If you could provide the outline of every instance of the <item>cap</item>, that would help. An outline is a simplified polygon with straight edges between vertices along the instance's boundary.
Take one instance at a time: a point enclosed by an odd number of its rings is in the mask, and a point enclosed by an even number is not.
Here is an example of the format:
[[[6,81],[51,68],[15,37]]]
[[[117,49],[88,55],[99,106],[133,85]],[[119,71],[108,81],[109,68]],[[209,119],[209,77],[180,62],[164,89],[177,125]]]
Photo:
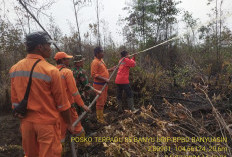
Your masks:
[[[45,44],[50,43],[54,43],[55,41],[50,39],[49,35],[45,32],[39,31],[38,32],[34,32],[27,35],[26,38],[26,45],[29,47],[32,45]]]
[[[124,50],[124,51],[121,52],[121,56],[124,57],[128,54],[128,52]]]
[[[65,58],[73,58],[73,56],[69,55],[68,55],[64,52],[57,52],[54,58],[56,60],[62,59]]]
[[[74,63],[80,62],[85,60],[85,58],[81,55],[75,55],[74,58]]]
[[[98,53],[103,52],[103,49],[99,46],[98,46],[94,49],[94,53]]]

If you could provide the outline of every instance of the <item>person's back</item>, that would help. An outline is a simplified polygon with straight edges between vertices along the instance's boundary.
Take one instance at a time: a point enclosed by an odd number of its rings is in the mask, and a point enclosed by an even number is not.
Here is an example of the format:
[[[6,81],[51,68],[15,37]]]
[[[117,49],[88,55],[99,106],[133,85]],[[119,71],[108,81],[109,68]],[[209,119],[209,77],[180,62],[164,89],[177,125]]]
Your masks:
[[[28,84],[28,82],[32,67],[36,61],[40,60],[35,67],[32,74],[32,80],[29,93],[27,107],[27,114],[23,116],[19,113],[14,114],[20,118],[21,118],[20,128],[22,136],[22,143],[25,154],[26,157],[60,157],[62,148],[60,141],[60,134],[59,119],[60,113],[67,122],[70,127],[71,125],[71,121],[68,100],[64,98],[64,93],[61,82],[61,77],[57,68],[54,66],[46,62],[44,58],[50,57],[51,51],[50,46],[51,42],[48,38],[48,35],[44,32],[37,32],[27,35],[26,39],[26,43],[28,54],[26,58],[21,60],[17,63],[10,69],[11,85],[11,94],[12,108],[18,108],[23,105],[19,103],[24,99],[24,97]]]
[[[119,67],[115,81],[116,84],[129,84],[129,72],[130,68],[135,66],[136,62],[135,63],[135,58],[133,57],[132,59],[126,58],[123,60]],[[119,63],[120,63],[122,59],[120,59]]]
[[[59,115],[57,108],[62,108],[64,104],[61,91],[61,86],[56,86],[60,84],[61,79],[53,79],[55,78],[59,78],[60,76],[57,68],[45,61],[43,57],[35,54],[28,54],[26,58],[20,61],[11,68],[10,72],[10,76],[12,80],[12,86],[15,88],[12,94],[13,104],[14,107],[18,105],[17,101],[18,102],[23,99],[26,90],[30,72],[31,68],[37,59],[42,59],[36,66],[33,72],[32,78],[32,82],[30,92],[30,96],[28,100],[28,104],[27,108],[28,112],[26,117],[21,120],[26,121],[38,123],[42,124],[46,123],[47,124],[55,124]]]

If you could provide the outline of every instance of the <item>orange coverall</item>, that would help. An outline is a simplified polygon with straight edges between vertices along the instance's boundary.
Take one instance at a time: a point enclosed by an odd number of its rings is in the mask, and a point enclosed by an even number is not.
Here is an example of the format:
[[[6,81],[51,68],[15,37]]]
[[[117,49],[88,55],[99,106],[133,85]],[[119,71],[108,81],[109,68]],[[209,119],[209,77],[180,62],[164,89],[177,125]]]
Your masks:
[[[63,86],[67,94],[68,99],[71,105],[72,104],[77,103],[80,107],[84,106],[84,103],[76,86],[75,80],[73,76],[73,72],[69,69],[67,68],[63,65],[57,65],[57,68],[62,70],[60,70]],[[64,142],[65,138],[66,131],[67,129],[67,125],[64,121],[62,117],[61,120],[61,142]],[[82,123],[78,123],[74,130],[73,134],[77,135],[77,136],[81,134],[84,130],[81,124]],[[71,115],[72,123],[76,120],[78,119],[78,115],[74,106],[72,106],[70,112],[71,110]]]
[[[93,79],[94,77],[94,82],[93,87],[98,90],[101,90],[105,83],[104,81],[97,78],[96,77],[100,76],[108,79],[109,77],[109,73],[107,68],[103,60],[101,59],[100,61],[99,59],[95,57],[91,64],[91,75]],[[103,110],[104,108],[105,102],[106,104],[107,96],[108,86],[106,86],[106,87],[98,99],[97,98],[96,105],[96,109],[99,110]]]
[[[62,86],[60,74],[57,68],[45,61],[45,60],[42,56],[34,54],[28,54],[26,58],[21,60],[13,66],[12,66],[10,70],[11,84],[11,99],[13,108],[18,105],[21,100],[23,99],[27,86],[31,69],[34,63],[39,59],[42,59],[36,66],[33,72],[32,78],[32,82],[29,96],[27,108],[28,112],[25,118],[21,119],[21,123],[20,127],[22,136],[22,144],[26,157],[60,157],[61,155],[62,147],[60,141],[60,137],[61,133],[59,121],[60,117],[60,111],[64,111],[70,108],[68,101],[64,96],[64,92]]]

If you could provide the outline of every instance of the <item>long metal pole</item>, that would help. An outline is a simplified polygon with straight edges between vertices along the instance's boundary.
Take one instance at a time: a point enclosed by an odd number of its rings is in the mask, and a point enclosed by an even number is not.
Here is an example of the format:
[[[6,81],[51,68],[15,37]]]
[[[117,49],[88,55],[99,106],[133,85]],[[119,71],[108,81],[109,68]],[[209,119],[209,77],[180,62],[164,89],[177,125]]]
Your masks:
[[[175,37],[174,37],[159,44],[149,48],[142,51],[140,51],[136,53],[129,55],[129,57],[130,57],[136,54],[140,54],[140,53],[148,51],[157,47],[165,44],[171,41],[176,40],[181,37],[179,36]]]
[[[105,84],[101,90],[101,93],[99,94],[97,94],[97,95],[88,107],[89,108],[91,108],[99,97],[103,91],[108,84],[109,83],[105,83]],[[75,148],[75,144],[71,139],[73,137],[71,134],[70,138],[71,143],[72,157],[77,157],[76,151]],[[83,112],[81,116],[79,116],[79,118],[71,125],[74,127],[78,124],[87,113],[85,110],[84,113]],[[112,73],[109,78],[110,81],[111,79],[115,73],[122,62],[125,58],[125,56],[119,63],[116,67]]]
[[[103,91],[108,84],[109,83],[105,83],[101,90],[101,93],[99,94],[97,94],[97,95],[88,107],[89,108],[91,108],[99,97]],[[71,125],[74,127],[78,124],[87,113],[85,110],[84,113],[83,112],[81,116],[79,116],[79,118]],[[119,63],[116,67],[112,73],[109,78],[110,81],[111,79],[115,73],[122,62],[125,58],[125,56]]]
[[[175,37],[173,38],[172,38],[159,44],[149,48],[142,51],[140,51],[136,53],[130,55],[128,56],[133,56],[133,55],[148,51],[149,50],[150,50],[159,46],[167,43],[174,40],[178,39],[180,37]],[[81,116],[79,116],[79,118],[71,125],[74,127],[79,123],[86,114],[88,112],[84,111],[86,112],[83,112]],[[125,56],[119,63],[116,67],[115,69],[110,76],[109,80],[111,80],[111,79],[122,62],[125,58]],[[97,94],[97,95],[88,107],[91,108],[98,98],[99,98],[100,94]],[[101,92],[104,90],[107,85],[107,83],[106,83],[101,90]]]
[[[145,52],[152,49],[165,44],[171,41],[172,41],[176,40],[182,36],[183,35],[179,35],[179,36],[174,37],[159,44],[149,48],[142,51],[140,51],[136,53],[135,53],[128,56],[132,56],[136,54],[141,54],[139,53]],[[75,127],[82,119],[86,114],[88,112],[84,111],[86,112],[82,113],[81,117],[80,115],[79,118],[71,125]],[[98,94],[88,107],[91,108],[96,101],[99,97],[100,95]],[[118,64],[116,69],[114,70],[109,79],[110,80],[123,60],[126,58],[124,57],[119,64]],[[101,92],[104,90],[107,84],[105,84],[102,89]],[[76,156],[78,155],[74,154],[74,150],[72,156],[74,157],[78,157]],[[230,16],[232,15],[230,12],[227,16],[224,17]],[[202,25],[199,25],[199,26],[194,29],[196,29],[200,27]],[[215,21],[215,20],[216,19],[212,20]]]
[[[149,48],[142,51],[140,51],[136,53],[130,55],[128,56],[133,56],[133,55],[148,51],[149,50],[150,50],[159,46],[167,43],[174,40],[178,39],[180,37],[175,37],[173,38],[172,38],[159,44]],[[85,110],[79,117],[72,125],[74,127],[78,124],[87,113]],[[112,73],[109,78],[110,81],[111,79],[117,70],[120,65],[126,57],[122,58],[121,60]],[[75,146],[73,141],[71,141],[72,157],[77,157],[76,150],[75,152],[75,147],[73,146]],[[101,94],[97,94],[93,101],[92,100],[91,104],[87,107],[91,109],[94,104]],[[102,93],[105,88],[108,84],[107,82],[103,87],[102,86],[101,93]]]
[[[75,147],[75,143],[71,141],[71,147],[72,155],[73,157],[77,157],[77,152]],[[70,134],[70,140],[71,140],[73,136]]]

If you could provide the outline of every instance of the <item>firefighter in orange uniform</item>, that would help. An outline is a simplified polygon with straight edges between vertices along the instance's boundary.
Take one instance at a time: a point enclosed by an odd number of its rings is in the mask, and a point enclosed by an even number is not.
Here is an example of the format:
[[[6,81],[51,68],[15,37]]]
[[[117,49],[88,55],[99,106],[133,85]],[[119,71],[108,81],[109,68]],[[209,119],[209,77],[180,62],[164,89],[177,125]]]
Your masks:
[[[61,155],[62,147],[60,141],[60,128],[59,121],[60,113],[69,126],[71,126],[70,105],[67,99],[65,99],[64,92],[62,86],[61,77],[58,69],[54,66],[48,63],[44,58],[49,58],[51,54],[51,47],[50,49],[51,42],[48,36],[45,32],[34,32],[26,36],[26,45],[28,54],[25,58],[21,60],[17,63],[10,69],[11,85],[11,99],[13,108],[18,106],[20,101],[23,99],[27,86],[31,69],[34,63],[39,59],[42,60],[35,66],[32,77],[32,80],[27,107],[27,113],[25,117],[20,120],[21,124],[22,144],[26,157],[60,157]]]
[[[57,52],[54,58],[55,59],[57,63],[57,67],[59,70],[61,74],[63,85],[67,94],[68,99],[71,105],[71,113],[72,123],[76,120],[78,119],[78,115],[76,111],[75,104],[76,103],[86,111],[88,112],[90,111],[89,109],[84,103],[78,90],[76,86],[75,80],[73,76],[73,72],[68,68],[69,66],[70,59],[74,57],[69,55],[68,55],[64,52]],[[81,124],[79,122],[72,133],[74,135],[78,136],[85,137],[85,133],[84,129]],[[63,143],[65,139],[66,129],[67,131],[67,126],[65,122],[61,118],[61,142]]]
[[[95,57],[91,64],[91,75],[94,80],[93,87],[98,90],[101,91],[102,87],[107,83],[109,83],[109,72],[113,71],[116,68],[114,67],[110,68],[112,69],[107,69],[107,68],[103,60],[104,55],[101,47],[96,47],[94,50],[94,55]],[[104,110],[104,106],[106,102],[107,98],[108,85],[106,87],[96,102],[96,113],[98,122],[102,124],[106,124],[103,114]]]

